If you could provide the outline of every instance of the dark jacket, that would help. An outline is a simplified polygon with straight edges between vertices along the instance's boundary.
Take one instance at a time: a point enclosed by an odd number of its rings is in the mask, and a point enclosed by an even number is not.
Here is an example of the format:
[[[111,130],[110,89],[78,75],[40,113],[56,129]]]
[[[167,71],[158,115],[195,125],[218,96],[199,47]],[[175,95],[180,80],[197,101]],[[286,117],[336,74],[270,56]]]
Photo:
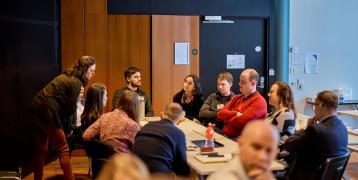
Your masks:
[[[205,99],[204,98],[202,94],[195,95],[193,100],[189,103],[186,103],[182,101],[183,93],[184,95],[184,90],[182,90],[176,94],[173,98],[173,102],[180,104],[185,112],[185,117],[192,120],[193,118],[199,119],[199,113],[200,109],[203,104]]]
[[[65,130],[65,131],[71,128],[71,124],[70,119],[75,114],[77,107],[77,101],[82,83],[78,78],[74,76],[70,76],[63,74],[56,77],[43,88],[33,99],[32,103],[30,107],[30,115],[32,116],[32,120],[36,121],[38,123],[42,123],[51,126],[59,127]]]
[[[332,116],[325,119],[323,119],[319,124],[315,124],[307,127],[299,136],[288,139],[285,145],[285,149],[291,154],[296,155],[296,164],[291,176],[292,179],[318,179],[322,175],[319,172],[319,168],[323,163],[327,157],[337,156],[342,155],[348,152],[347,145],[348,141],[348,137],[347,130],[345,126],[337,116]]]
[[[190,174],[190,170],[186,160],[186,142],[184,133],[174,125],[172,121],[168,119],[162,119],[161,121],[153,122],[146,125],[137,133],[132,151],[135,154],[143,160],[149,169],[150,173],[167,173],[174,172],[179,175],[187,176]]]
[[[202,106],[199,113],[199,118],[203,119],[213,119],[217,118],[217,113],[219,109],[216,107],[220,104],[225,105],[236,95],[232,92],[229,96],[222,96],[220,92],[216,92],[209,95]]]
[[[150,99],[146,94],[146,93],[138,88],[137,89],[135,92],[140,96],[144,97],[145,103],[145,115],[146,117],[150,117],[154,116],[154,112],[153,112]],[[116,90],[113,97],[112,101],[113,109],[117,108],[118,106],[119,101],[121,96],[125,90],[131,90],[127,86]]]

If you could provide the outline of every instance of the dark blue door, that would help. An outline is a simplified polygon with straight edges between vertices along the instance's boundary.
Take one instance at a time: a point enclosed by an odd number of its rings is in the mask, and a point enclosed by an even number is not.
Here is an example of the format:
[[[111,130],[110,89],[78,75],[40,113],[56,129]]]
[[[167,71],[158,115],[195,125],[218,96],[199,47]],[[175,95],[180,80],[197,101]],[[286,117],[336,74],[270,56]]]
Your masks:
[[[243,69],[227,69],[227,55],[245,55],[245,68],[252,68],[257,70],[260,75],[260,78],[258,90],[264,97],[267,93],[267,65],[268,61],[267,48],[267,20],[263,18],[242,18],[228,17],[224,19],[231,20],[221,23],[208,23],[203,20],[200,24],[200,76],[204,94],[206,96],[217,90],[216,85],[216,80],[217,76],[220,72],[227,71],[233,74],[234,78],[233,90],[235,93],[239,93],[239,77]]]

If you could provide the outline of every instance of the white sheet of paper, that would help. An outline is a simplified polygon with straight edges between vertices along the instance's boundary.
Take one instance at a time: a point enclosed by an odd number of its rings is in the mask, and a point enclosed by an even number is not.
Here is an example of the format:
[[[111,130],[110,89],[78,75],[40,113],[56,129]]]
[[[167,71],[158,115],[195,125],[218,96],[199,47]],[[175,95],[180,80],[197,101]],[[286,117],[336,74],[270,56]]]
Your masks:
[[[314,74],[318,73],[318,55],[315,53],[306,53],[305,64],[305,73],[308,74]]]
[[[175,43],[175,61],[174,59],[175,64],[189,64],[189,43]]]
[[[229,55],[228,53],[227,58],[227,69],[244,69],[245,67],[245,55]]]
[[[304,64],[305,54],[303,53],[292,53],[291,56],[291,65],[302,65]]]

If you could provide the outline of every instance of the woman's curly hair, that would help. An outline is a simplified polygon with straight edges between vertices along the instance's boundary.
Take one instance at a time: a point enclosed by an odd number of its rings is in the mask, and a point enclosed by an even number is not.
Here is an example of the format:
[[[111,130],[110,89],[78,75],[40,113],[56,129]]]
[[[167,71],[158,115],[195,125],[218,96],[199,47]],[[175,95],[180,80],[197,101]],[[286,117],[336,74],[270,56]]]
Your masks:
[[[64,72],[64,74],[71,76],[75,76],[80,79],[80,80],[85,88],[86,84],[87,86],[88,80],[85,76],[86,72],[90,66],[96,64],[96,60],[93,57],[89,56],[81,56],[72,67],[73,68],[67,69]]]

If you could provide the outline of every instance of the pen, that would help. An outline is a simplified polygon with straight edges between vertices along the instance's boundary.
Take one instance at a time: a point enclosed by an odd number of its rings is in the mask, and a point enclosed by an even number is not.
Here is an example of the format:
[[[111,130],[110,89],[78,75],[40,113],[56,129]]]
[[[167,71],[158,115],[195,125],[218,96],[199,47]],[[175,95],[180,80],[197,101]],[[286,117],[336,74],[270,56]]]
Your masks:
[[[208,155],[208,157],[224,157],[224,155],[216,154],[214,155]]]
[[[203,136],[204,136],[206,135],[202,133],[195,130],[191,130],[194,132],[199,134]]]

